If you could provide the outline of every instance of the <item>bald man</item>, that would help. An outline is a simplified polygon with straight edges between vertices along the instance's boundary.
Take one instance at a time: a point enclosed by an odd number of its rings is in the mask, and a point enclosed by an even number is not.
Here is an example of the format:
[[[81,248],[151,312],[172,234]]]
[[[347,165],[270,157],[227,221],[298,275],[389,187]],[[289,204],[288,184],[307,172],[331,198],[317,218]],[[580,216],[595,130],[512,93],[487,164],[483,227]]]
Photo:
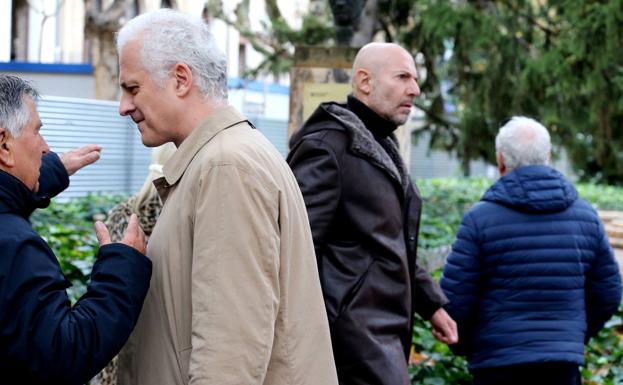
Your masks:
[[[365,46],[358,52],[353,67],[352,93],[345,104],[331,102],[321,104],[302,127],[291,138],[288,161],[302,190],[309,216],[340,384],[349,385],[406,385],[410,383],[407,369],[412,337],[413,312],[432,322],[434,336],[449,345],[457,341],[456,325],[442,307],[447,301],[436,282],[416,262],[416,251],[422,201],[404,166],[393,131],[408,119],[414,98],[420,94],[414,61],[411,55],[397,44],[373,43]]]

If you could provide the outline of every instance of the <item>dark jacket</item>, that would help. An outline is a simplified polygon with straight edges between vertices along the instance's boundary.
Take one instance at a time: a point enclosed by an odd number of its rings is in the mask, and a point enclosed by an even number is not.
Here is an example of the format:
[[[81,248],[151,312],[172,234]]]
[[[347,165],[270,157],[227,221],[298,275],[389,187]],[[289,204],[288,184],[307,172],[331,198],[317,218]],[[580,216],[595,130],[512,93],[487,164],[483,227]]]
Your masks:
[[[304,196],[312,231],[322,287],[329,320],[338,375],[341,384],[381,384],[394,385],[409,384],[407,362],[411,344],[414,310],[427,319],[446,301],[438,286],[431,279],[427,272],[416,264],[416,250],[422,200],[404,169],[392,131],[397,127],[375,114],[359,101],[350,96],[348,106],[335,103],[322,103],[301,129],[293,135],[288,160]]]
[[[40,193],[36,195],[17,179],[0,170],[0,278],[0,384],[64,384],[83,384],[104,367],[120,349],[128,337],[137,320],[149,283],[152,263],[143,255],[131,247],[121,244],[110,244],[100,249],[86,294],[72,307],[65,290],[71,285],[63,274],[55,256],[47,244],[32,228],[28,218],[34,209],[47,206],[50,197],[68,186],[68,176],[57,155],[48,155],[44,159],[40,181]]]
[[[471,369],[556,361],[582,364],[584,343],[598,332],[617,309],[621,300],[621,277],[602,225],[594,209],[586,202],[578,198],[575,188],[557,171],[547,166],[526,166],[517,169],[499,179],[465,215],[443,273],[442,288],[450,300],[447,310],[459,325],[459,344],[455,348],[457,353],[467,354]]]

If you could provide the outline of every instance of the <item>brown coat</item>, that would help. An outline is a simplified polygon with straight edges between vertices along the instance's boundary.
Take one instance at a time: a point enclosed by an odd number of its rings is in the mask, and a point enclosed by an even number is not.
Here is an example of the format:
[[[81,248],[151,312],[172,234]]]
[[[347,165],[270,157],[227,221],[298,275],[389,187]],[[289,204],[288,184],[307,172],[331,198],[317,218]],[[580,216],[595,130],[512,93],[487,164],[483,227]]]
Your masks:
[[[215,384],[336,385],[337,379],[330,341],[328,324],[320,287],[313,245],[305,207],[299,188],[288,166],[274,147],[233,108],[227,107],[215,111],[189,135],[164,168],[164,177],[156,181],[164,206],[149,243],[148,254],[154,265],[151,286],[139,321],[130,341],[136,348],[131,364],[120,376],[137,385]]]

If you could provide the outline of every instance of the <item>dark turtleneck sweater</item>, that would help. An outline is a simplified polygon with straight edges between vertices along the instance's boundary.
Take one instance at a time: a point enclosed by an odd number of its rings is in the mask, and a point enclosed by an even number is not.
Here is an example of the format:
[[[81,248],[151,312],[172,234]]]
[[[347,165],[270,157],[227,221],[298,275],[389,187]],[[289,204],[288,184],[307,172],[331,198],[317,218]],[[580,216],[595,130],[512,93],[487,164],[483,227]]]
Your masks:
[[[400,154],[398,143],[393,133],[397,127],[394,123],[384,118],[379,115],[369,107],[352,95],[348,95],[347,100],[347,109],[354,113],[363,123],[368,130],[372,133],[375,139],[388,154],[397,168],[401,176],[403,185],[405,189],[409,181],[409,177],[403,160]]]
[[[383,138],[390,136],[397,127],[393,122],[387,120],[379,115],[366,105],[355,97],[351,95],[348,95],[347,102],[347,108],[356,115],[363,122],[366,127],[374,136],[377,141]]]

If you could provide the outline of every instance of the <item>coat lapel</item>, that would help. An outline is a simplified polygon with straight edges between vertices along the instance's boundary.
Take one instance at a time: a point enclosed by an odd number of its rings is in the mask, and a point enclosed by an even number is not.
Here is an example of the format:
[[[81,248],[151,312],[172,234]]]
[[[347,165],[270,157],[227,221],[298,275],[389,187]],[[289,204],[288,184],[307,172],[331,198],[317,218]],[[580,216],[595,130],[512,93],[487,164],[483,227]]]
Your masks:
[[[326,111],[333,116],[344,125],[351,139],[350,149],[354,154],[367,159],[373,164],[381,169],[391,178],[404,188],[403,178],[400,171],[386,150],[374,138],[371,132],[367,129],[363,123],[353,112],[334,103],[324,105]]]

